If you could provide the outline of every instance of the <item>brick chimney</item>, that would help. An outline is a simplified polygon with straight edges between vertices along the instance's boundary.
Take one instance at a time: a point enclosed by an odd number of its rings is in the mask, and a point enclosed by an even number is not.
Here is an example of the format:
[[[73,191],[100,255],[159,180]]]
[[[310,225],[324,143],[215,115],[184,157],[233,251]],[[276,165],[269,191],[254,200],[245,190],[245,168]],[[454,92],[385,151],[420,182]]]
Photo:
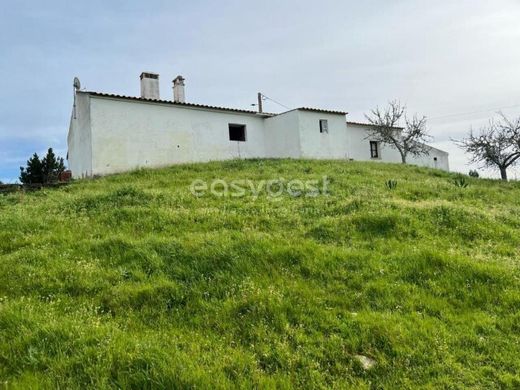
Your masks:
[[[159,83],[159,74],[147,72],[142,72],[140,76],[141,98],[160,100]]]
[[[182,76],[178,75],[173,81],[173,88],[174,102],[185,103],[185,87],[184,80],[185,80]]]

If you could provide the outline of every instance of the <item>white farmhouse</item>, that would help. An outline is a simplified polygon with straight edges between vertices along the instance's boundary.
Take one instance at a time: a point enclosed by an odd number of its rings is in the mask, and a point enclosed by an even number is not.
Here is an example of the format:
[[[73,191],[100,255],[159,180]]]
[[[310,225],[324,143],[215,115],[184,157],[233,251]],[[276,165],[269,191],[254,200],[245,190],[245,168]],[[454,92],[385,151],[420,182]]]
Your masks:
[[[185,102],[184,79],[179,75],[173,82],[174,100],[160,100],[159,89],[159,75],[152,73],[141,73],[141,97],[132,97],[76,90],[73,110],[68,137],[68,162],[74,178],[103,175],[148,167],[159,167],[180,163],[243,158],[288,158],[337,159],[367,161],[400,162],[400,155],[396,150],[372,141],[368,137],[370,125],[345,121],[346,112],[334,111],[302,107],[278,114],[274,114],[190,103]],[[448,153],[429,146],[429,155],[408,158],[411,164],[449,170]]]

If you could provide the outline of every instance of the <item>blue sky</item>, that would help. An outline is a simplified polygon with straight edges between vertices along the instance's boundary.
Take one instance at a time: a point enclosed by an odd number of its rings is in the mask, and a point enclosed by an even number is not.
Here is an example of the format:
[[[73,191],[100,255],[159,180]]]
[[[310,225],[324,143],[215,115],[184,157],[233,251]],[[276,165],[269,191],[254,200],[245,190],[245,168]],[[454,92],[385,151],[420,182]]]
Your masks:
[[[515,0],[431,1],[412,0],[390,1],[377,0],[359,1],[196,1],[184,2],[162,1],[4,1],[0,6],[0,181],[9,182],[16,180],[20,167],[33,152],[41,153],[51,146],[62,156],[66,155],[66,140],[72,103],[72,79],[77,75],[86,89],[132,95],[139,95],[139,74],[145,70],[161,73],[161,97],[171,98],[171,80],[180,73],[186,78],[186,95],[189,102],[248,108],[259,91],[290,107],[309,106],[346,110],[351,120],[363,120],[363,112],[396,98],[408,104],[408,110],[429,116],[429,130],[435,138],[434,145],[450,152],[452,169],[467,172],[466,157],[451,143],[450,138],[460,138],[472,127],[482,126],[501,107],[507,115],[520,115],[520,23],[520,2]],[[265,110],[284,111],[281,107],[267,101]]]

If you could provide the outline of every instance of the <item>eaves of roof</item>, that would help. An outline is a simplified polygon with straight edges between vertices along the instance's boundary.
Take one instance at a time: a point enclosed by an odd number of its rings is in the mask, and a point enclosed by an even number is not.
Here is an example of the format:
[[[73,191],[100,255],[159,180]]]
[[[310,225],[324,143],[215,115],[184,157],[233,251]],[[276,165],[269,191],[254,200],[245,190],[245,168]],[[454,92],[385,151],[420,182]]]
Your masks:
[[[262,116],[263,117],[269,117],[274,116],[277,114],[267,113],[260,113],[256,111],[224,107],[207,105],[192,103],[188,103],[176,102],[167,100],[153,99],[138,97],[113,94],[90,91],[81,91],[82,93],[86,93],[92,96],[123,100],[127,100],[141,102],[163,104],[172,105],[182,107],[221,111],[234,112],[239,113]]]

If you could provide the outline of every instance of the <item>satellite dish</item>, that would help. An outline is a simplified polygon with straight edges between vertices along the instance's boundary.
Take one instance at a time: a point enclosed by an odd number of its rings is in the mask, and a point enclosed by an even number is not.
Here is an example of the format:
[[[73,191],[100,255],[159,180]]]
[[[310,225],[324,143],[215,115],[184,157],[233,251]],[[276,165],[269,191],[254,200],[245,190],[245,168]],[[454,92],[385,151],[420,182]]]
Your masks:
[[[80,78],[76,77],[74,79],[73,85],[76,90],[79,90],[81,88],[81,84],[79,79]]]

